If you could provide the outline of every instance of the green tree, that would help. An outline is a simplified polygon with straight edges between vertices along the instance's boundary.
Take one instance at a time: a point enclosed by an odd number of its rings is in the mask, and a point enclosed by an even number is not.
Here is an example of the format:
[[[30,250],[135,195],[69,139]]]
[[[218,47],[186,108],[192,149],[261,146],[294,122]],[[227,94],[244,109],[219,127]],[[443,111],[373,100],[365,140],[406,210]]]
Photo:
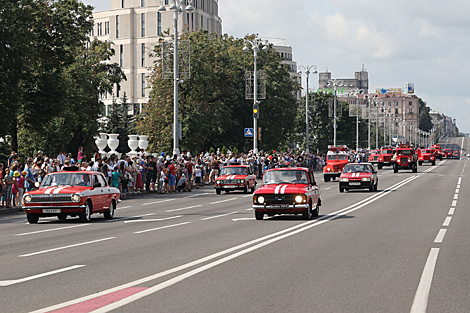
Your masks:
[[[181,142],[182,151],[187,149],[205,151],[212,146],[235,146],[244,151],[251,149],[252,141],[243,137],[243,128],[253,125],[252,100],[245,100],[245,70],[253,70],[253,54],[242,52],[243,40],[226,35],[216,38],[202,30],[198,32],[182,35],[191,40],[191,78],[179,85],[179,120],[183,126],[183,138]],[[293,129],[293,120],[295,116],[296,102],[292,93],[297,87],[291,79],[285,66],[281,65],[279,54],[272,49],[266,53],[259,53],[258,68],[267,71],[267,100],[261,100],[259,126],[263,128],[263,137],[260,143],[260,149],[279,146],[286,137]],[[173,81],[161,79],[161,66],[157,63],[150,79],[151,87],[150,100],[144,111],[144,117],[138,123],[139,132],[150,135],[150,149],[158,150],[171,150],[172,146],[173,100]],[[158,45],[155,49],[156,56],[161,57]]]
[[[114,97],[113,100],[112,105],[105,128],[106,132],[109,133],[119,134],[118,138],[119,140],[119,145],[117,149],[118,153],[124,153],[129,152],[128,141],[128,136],[131,130],[133,121],[132,122],[132,117],[128,113],[128,99],[125,92],[119,104]]]
[[[430,132],[433,127],[432,117],[429,114],[431,110],[424,101],[420,98],[418,98],[419,100],[419,128],[424,131],[429,132]]]

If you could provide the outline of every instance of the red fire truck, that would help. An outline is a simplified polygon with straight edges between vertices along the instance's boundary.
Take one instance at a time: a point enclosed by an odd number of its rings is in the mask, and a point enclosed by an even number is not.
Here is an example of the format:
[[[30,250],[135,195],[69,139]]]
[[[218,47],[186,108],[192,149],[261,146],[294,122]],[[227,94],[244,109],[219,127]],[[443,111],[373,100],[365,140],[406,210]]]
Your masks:
[[[394,173],[398,173],[398,169],[411,169],[413,173],[417,173],[417,155],[414,149],[408,145],[401,144],[403,145],[398,146],[394,155],[392,159]]]
[[[324,178],[324,182],[328,182],[332,179],[339,178],[343,169],[345,165],[349,163],[350,157],[349,148],[344,145],[338,147],[328,146],[328,150],[327,154],[326,165],[323,170]]]
[[[440,159],[442,162],[443,156],[443,155],[441,147],[438,145],[431,145],[431,149],[435,150],[436,152],[436,159]]]
[[[435,163],[436,155],[436,151],[437,150],[428,148],[429,149],[419,149],[417,150],[418,154],[418,163],[420,167],[423,163],[431,163],[434,167]]]

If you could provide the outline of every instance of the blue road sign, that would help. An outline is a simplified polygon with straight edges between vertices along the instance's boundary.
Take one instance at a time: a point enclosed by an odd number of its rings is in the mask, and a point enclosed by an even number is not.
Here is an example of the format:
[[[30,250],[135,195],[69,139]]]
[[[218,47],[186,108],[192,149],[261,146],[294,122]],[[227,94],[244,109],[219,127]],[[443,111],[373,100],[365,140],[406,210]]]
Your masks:
[[[253,137],[253,128],[245,128],[244,131],[244,136],[247,137]]]

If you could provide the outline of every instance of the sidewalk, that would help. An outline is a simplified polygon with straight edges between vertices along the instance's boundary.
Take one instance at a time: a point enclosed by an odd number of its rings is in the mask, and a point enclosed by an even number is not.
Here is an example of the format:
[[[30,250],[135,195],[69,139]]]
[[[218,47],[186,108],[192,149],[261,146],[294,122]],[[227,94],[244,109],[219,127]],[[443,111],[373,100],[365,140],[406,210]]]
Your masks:
[[[19,208],[6,208],[2,207],[1,209],[0,207],[0,216],[7,215],[26,214],[22,211],[19,211]]]

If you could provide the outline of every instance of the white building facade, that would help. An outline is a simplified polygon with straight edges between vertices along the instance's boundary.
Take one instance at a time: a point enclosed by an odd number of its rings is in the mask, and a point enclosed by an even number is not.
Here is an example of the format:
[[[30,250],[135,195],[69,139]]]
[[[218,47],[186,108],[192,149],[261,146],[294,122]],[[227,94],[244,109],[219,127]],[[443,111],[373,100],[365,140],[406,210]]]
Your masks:
[[[154,49],[161,34],[169,29],[170,34],[174,34],[174,25],[173,12],[168,9],[171,4],[172,0],[111,0],[111,9],[93,13],[94,25],[91,37],[104,41],[112,42],[112,48],[116,51],[115,56],[109,61],[119,64],[128,79],[122,82],[120,88],[115,87],[113,94],[102,94],[102,100],[106,106],[105,114],[107,115],[114,96],[118,102],[125,94],[128,100],[130,114],[135,114],[140,112],[149,99],[149,92],[147,79],[156,60],[149,55]],[[222,35],[222,21],[218,15],[218,0],[193,0],[192,5],[195,9],[193,13],[187,13],[184,9],[189,1],[183,0],[183,11],[179,14],[178,25],[178,33],[185,31],[196,31],[203,29],[218,36]],[[158,12],[158,8],[163,4],[167,8],[166,12]]]

